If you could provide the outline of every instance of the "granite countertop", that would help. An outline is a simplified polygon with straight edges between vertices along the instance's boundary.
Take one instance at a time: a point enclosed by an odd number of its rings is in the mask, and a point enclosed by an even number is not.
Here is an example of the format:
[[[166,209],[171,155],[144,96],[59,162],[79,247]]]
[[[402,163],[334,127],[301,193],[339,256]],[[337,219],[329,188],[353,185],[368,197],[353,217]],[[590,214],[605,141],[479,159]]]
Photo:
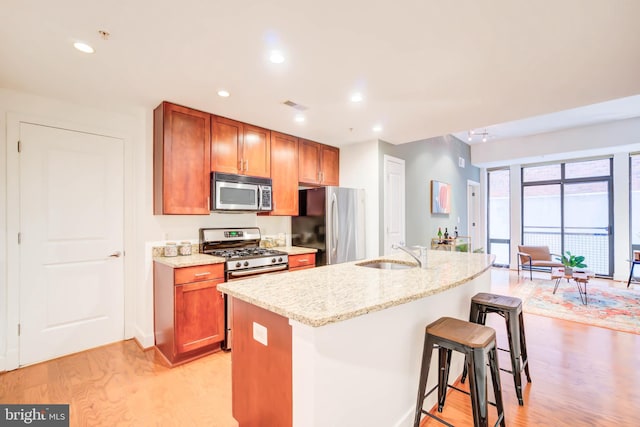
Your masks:
[[[313,327],[334,323],[429,296],[463,284],[475,278],[490,268],[495,258],[491,255],[429,250],[427,269],[414,268],[398,270],[388,270],[369,268],[356,265],[367,261],[360,261],[326,266],[274,275],[264,275],[249,279],[219,284],[217,289],[236,298]],[[416,264],[408,254],[399,253],[392,256],[374,258]]]
[[[153,261],[167,265],[174,268],[178,268],[194,266],[224,263],[226,258],[199,253],[195,253],[187,256],[179,256],[171,257],[157,256],[153,257]]]

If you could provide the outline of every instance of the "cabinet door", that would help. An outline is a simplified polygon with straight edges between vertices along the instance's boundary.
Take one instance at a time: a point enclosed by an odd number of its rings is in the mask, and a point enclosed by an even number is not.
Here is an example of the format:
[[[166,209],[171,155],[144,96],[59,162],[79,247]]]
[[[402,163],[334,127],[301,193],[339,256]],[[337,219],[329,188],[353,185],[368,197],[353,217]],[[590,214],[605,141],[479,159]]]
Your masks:
[[[315,142],[303,139],[299,139],[299,177],[298,182],[306,184],[320,184],[320,167],[321,145]]]
[[[269,130],[245,124],[244,125],[243,144],[241,160],[243,164],[241,168],[241,173],[245,175],[270,178],[271,176],[271,163],[270,159],[271,151],[271,133]]]
[[[176,352],[180,354],[201,348],[224,340],[224,305],[223,294],[217,290],[217,284],[223,282],[222,278],[175,286],[175,340]]]
[[[339,186],[339,149],[335,147],[324,145],[321,146],[321,184],[327,186]]]
[[[209,214],[210,162],[210,114],[164,102],[154,110],[154,214]]]
[[[298,215],[298,138],[276,132],[272,132],[271,148],[273,209],[270,215]]]
[[[243,135],[243,124],[239,122],[222,117],[214,116],[211,123],[211,171],[237,174],[241,172],[241,167],[240,163],[241,157],[239,150],[242,145]]]

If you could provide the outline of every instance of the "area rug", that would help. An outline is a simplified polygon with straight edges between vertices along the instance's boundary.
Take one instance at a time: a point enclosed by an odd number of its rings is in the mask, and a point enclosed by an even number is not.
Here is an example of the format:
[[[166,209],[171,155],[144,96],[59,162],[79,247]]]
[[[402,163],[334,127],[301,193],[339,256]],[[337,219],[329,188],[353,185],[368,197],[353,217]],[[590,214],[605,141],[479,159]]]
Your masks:
[[[590,281],[588,285],[588,305],[583,305],[575,283],[564,280],[560,283],[557,292],[553,294],[555,280],[545,280],[536,279],[522,283],[514,292],[514,296],[523,299],[523,312],[578,322],[630,333],[640,334],[640,290],[637,286],[627,289],[625,284],[614,282],[610,285],[606,282]]]

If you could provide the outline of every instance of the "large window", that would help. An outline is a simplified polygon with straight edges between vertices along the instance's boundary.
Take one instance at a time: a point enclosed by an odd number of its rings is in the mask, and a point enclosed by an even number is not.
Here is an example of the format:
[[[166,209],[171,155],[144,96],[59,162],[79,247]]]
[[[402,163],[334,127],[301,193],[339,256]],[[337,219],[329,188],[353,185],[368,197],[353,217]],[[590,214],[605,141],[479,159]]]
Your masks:
[[[495,265],[508,267],[509,263],[510,245],[510,177],[508,169],[488,170],[488,252],[496,256]]]
[[[612,201],[612,158],[526,167],[522,168],[522,219],[523,229],[522,242],[526,245],[547,245],[552,253],[560,254],[569,251],[573,254],[585,256],[585,262],[589,269],[602,276],[611,276],[613,264]]]
[[[631,217],[631,222],[630,226],[631,232],[630,240],[632,245],[632,250],[640,250],[640,154],[635,154],[630,157],[630,189]]]

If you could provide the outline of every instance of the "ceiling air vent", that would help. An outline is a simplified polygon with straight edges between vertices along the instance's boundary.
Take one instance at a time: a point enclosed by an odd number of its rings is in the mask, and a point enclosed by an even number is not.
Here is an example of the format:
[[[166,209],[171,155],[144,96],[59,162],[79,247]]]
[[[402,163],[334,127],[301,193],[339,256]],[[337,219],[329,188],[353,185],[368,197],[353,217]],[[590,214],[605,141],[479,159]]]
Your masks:
[[[298,111],[304,111],[308,109],[309,108],[302,105],[289,100],[286,101],[282,103],[297,110]]]

